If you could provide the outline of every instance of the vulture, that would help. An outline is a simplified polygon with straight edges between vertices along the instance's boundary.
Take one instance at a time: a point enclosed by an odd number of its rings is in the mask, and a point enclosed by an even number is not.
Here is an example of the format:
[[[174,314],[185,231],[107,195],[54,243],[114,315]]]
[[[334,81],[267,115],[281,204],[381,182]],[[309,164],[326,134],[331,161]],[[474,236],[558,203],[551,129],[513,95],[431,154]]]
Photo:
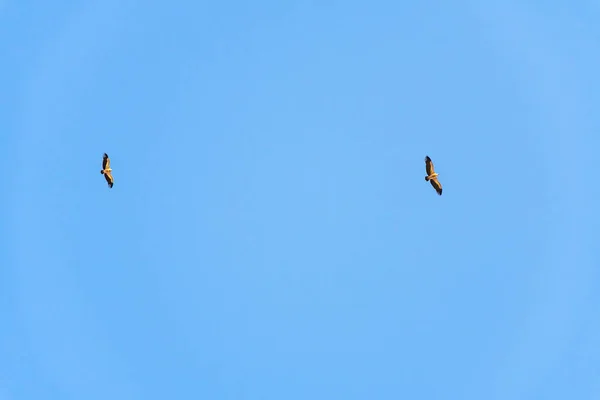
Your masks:
[[[108,184],[108,187],[111,188],[113,187],[113,183],[114,181],[112,175],[112,170],[110,167],[110,160],[107,154],[105,152],[103,156],[103,157],[101,174],[103,174]]]
[[[426,171],[427,175],[425,178],[425,180],[430,182],[433,187],[440,196],[442,195],[442,186],[438,179],[437,180],[438,175],[439,174],[435,172],[433,163],[429,156],[426,156],[425,160],[426,166]]]

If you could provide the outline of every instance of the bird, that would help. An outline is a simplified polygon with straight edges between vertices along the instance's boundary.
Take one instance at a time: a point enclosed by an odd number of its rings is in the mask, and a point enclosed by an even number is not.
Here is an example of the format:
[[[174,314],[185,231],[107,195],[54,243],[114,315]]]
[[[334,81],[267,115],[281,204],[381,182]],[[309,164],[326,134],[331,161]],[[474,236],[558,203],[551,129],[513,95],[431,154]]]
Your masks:
[[[107,154],[105,152],[103,156],[103,157],[101,174],[103,174],[108,184],[109,189],[110,188],[114,187],[113,186],[114,181],[112,175],[112,170],[110,167],[110,160]]]
[[[436,191],[440,197],[442,194],[442,186],[437,177],[438,177],[438,173],[435,172],[433,163],[429,156],[426,156],[425,159],[427,176],[425,178],[426,181],[429,181]]]

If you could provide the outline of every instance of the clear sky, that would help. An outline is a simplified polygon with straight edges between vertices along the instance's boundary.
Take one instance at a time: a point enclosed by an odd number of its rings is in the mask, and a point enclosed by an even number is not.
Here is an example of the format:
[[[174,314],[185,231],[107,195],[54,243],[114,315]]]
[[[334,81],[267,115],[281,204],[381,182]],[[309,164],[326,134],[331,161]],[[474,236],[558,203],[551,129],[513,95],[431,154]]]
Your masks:
[[[600,142],[600,4],[590,1],[380,1],[334,0],[284,1],[0,0],[0,141],[4,174],[0,231],[0,400],[27,399],[274,399],[461,399],[598,399],[600,395],[600,219],[596,205],[600,197],[595,170]],[[425,180],[424,156],[432,157],[445,191],[440,198]],[[104,151],[111,157],[115,184],[110,190],[99,172]]]

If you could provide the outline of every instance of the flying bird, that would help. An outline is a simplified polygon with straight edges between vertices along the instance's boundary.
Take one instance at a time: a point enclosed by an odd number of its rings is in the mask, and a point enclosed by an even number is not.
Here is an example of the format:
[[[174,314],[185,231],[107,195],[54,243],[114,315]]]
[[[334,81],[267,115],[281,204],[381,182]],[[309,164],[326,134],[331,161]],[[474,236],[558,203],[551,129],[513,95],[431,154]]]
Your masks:
[[[112,175],[112,170],[110,167],[110,160],[107,154],[105,152],[103,156],[103,157],[101,174],[103,174],[108,184],[109,188],[113,188],[113,183],[114,181]]]
[[[426,156],[425,160],[426,166],[426,171],[427,175],[425,178],[426,181],[429,181],[436,191],[440,197],[442,194],[442,186],[440,182],[439,182],[437,178],[439,174],[435,172],[433,163],[429,156]]]

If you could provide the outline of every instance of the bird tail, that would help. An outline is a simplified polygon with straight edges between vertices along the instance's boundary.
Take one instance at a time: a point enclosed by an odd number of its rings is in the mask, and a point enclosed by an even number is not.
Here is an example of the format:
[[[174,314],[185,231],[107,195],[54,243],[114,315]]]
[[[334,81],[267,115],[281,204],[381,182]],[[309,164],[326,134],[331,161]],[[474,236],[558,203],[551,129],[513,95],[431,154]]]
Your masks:
[[[426,175],[425,180],[425,181],[429,181],[430,180],[428,175],[427,177]]]

